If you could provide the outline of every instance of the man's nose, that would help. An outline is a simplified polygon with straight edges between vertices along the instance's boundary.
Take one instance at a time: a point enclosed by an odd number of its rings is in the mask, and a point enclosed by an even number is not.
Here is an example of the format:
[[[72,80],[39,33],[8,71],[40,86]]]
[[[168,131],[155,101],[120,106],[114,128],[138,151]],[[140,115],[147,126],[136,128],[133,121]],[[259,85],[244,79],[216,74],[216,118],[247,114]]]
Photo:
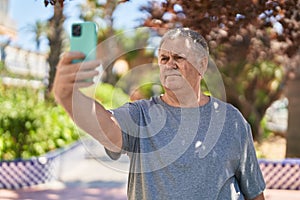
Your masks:
[[[167,68],[172,69],[177,69],[177,67],[178,69],[177,64],[174,58],[172,57],[171,56],[166,64]]]

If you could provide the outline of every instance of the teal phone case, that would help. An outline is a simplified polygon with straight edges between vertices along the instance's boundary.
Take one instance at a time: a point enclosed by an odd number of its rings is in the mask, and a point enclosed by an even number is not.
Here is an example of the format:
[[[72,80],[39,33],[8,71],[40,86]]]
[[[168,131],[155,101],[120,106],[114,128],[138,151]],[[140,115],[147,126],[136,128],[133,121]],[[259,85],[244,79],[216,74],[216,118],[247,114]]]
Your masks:
[[[70,41],[70,50],[73,51],[78,51],[84,53],[86,56],[85,61],[92,60],[96,59],[96,53],[97,37],[96,24],[93,22],[82,22],[80,23],[76,23],[72,24],[71,36]],[[73,31],[74,26],[80,26],[81,28],[81,34],[74,34]],[[73,60],[73,63],[77,62],[81,62],[84,60]]]

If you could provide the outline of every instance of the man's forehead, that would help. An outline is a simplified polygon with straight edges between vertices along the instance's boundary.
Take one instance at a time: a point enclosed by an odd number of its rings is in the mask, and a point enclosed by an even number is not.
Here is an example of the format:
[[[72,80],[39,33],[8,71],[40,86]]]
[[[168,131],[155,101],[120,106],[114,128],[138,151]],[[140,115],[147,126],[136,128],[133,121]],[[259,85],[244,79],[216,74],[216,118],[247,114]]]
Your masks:
[[[183,56],[187,54],[187,52],[185,51],[174,49],[166,50],[168,49],[160,49],[159,51],[159,55],[164,55],[166,56],[170,54],[175,55],[179,55]]]
[[[161,46],[159,50],[160,50],[160,53],[168,53],[170,52],[176,54],[184,54],[189,53],[187,52],[191,50],[191,44],[189,39],[184,37],[178,37],[174,39],[166,39]]]

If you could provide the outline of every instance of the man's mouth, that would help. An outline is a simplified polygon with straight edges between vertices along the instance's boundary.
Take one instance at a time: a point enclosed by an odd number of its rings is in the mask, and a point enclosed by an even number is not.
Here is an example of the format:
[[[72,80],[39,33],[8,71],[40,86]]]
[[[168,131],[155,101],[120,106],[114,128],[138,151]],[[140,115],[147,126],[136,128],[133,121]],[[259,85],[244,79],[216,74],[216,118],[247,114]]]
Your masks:
[[[166,74],[166,77],[173,76],[181,76],[181,74],[176,73],[178,74],[175,73],[173,74]]]

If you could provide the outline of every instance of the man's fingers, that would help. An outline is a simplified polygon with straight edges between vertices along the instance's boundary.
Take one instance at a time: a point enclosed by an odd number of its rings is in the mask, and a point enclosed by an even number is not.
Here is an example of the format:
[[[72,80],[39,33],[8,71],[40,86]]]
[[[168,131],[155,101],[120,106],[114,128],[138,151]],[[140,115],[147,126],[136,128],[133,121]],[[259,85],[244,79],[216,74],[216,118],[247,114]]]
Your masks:
[[[66,84],[70,83],[73,84],[77,82],[80,82],[85,81],[91,79],[92,79],[99,74],[99,72],[95,70],[91,70],[89,71],[82,71],[71,73],[66,74],[62,75],[59,77],[60,81],[60,84]]]
[[[93,70],[98,67],[100,66],[101,62],[98,60],[94,60],[90,61],[85,61],[81,63],[76,63],[79,64],[79,71]]]
[[[83,62],[71,64],[59,65],[60,66],[56,69],[59,70],[60,74],[72,74],[85,71],[91,71],[96,69],[100,65],[100,61],[96,60],[91,61]]]
[[[76,73],[75,79],[75,83],[76,82],[84,81],[88,79],[92,79],[93,77],[97,76],[99,72],[95,70],[91,70],[93,71],[84,71]]]
[[[72,51],[74,52],[66,52],[62,54],[60,61],[58,65],[59,66],[66,64],[70,64],[73,60],[80,59],[84,59],[85,57],[85,55],[83,53],[79,52],[78,52]]]

